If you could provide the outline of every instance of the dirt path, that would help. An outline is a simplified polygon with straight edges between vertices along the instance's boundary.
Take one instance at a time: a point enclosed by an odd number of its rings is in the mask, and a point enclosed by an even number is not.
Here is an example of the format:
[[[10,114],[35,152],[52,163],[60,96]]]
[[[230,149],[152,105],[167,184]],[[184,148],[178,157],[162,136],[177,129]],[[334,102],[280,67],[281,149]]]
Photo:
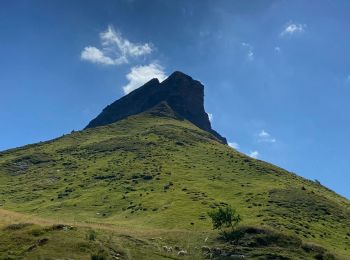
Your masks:
[[[161,236],[165,234],[173,233],[174,235],[177,233],[181,234],[188,233],[194,233],[187,230],[173,230],[151,229],[144,229],[125,227],[117,226],[117,224],[96,223],[80,222],[73,222],[61,221],[57,222],[57,220],[49,219],[36,216],[12,211],[4,209],[0,209],[0,227],[15,223],[31,223],[36,224],[42,226],[48,226],[56,224],[62,224],[74,226],[76,227],[87,228],[106,230],[122,234],[135,236],[142,237],[157,237]]]

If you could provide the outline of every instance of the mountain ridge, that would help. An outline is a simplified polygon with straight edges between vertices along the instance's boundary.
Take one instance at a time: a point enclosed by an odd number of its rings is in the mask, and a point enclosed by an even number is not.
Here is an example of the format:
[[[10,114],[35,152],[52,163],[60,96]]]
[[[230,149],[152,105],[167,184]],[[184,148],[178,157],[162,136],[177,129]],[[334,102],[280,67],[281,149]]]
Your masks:
[[[164,101],[176,112],[179,117],[188,120],[200,128],[211,133],[218,138],[219,141],[227,144],[227,140],[215,131],[212,128],[208,115],[204,109],[204,87],[200,82],[181,72],[176,71],[161,83],[155,78],[149,81],[142,86],[138,88],[104,108],[102,112],[87,125],[84,129],[105,125],[116,122],[129,116],[141,113],[155,106]]]

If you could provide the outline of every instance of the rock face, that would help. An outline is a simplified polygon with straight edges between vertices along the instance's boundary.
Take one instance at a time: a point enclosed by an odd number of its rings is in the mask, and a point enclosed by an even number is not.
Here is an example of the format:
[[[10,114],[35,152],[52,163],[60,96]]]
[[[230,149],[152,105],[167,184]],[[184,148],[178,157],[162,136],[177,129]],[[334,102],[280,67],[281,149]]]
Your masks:
[[[181,72],[175,72],[161,83],[156,79],[151,80],[139,88],[104,108],[102,112],[85,127],[90,128],[110,124],[125,118],[145,111],[154,107],[162,102],[166,102],[177,115],[180,118],[188,120],[200,128],[211,133],[219,139],[222,143],[227,143],[225,138],[212,129],[208,116],[204,109],[204,86],[198,81],[194,80],[189,76]]]

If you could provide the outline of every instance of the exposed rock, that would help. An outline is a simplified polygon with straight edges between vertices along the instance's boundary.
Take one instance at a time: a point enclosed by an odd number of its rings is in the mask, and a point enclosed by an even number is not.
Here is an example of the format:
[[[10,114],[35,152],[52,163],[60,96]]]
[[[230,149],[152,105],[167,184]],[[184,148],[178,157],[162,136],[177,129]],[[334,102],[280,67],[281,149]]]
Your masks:
[[[170,246],[163,246],[163,250],[166,252],[172,252],[173,250],[174,249]]]
[[[209,253],[211,251],[209,247],[207,246],[202,246],[202,249],[201,247],[202,252],[207,253]]]
[[[230,255],[230,258],[233,259],[241,259],[245,258],[245,255],[237,254],[234,254]]]
[[[178,256],[183,256],[187,255],[187,251],[185,250],[181,250],[178,252]]]
[[[221,255],[222,251],[220,248],[212,248],[211,251],[213,254],[218,256]]]
[[[62,224],[55,224],[50,227],[46,229],[49,230],[65,230],[63,231],[75,230],[76,228],[74,226]]]
[[[177,246],[174,246],[174,249],[177,251],[181,251],[182,250],[179,246],[175,245]]]
[[[39,246],[43,246],[44,245],[48,242],[48,238],[42,238],[35,242],[36,243],[28,247],[27,251],[29,252],[34,250],[35,249]]]
[[[132,115],[138,114],[154,107],[163,102],[164,102],[176,113],[172,116],[188,120],[200,128],[211,133],[223,143],[227,143],[226,139],[213,130],[210,123],[208,115],[204,109],[204,86],[198,81],[192,79],[191,77],[180,72],[173,72],[167,79],[160,83],[157,79],[153,79],[148,82],[139,88],[104,108],[102,112],[85,127],[88,128],[101,126],[113,123]]]

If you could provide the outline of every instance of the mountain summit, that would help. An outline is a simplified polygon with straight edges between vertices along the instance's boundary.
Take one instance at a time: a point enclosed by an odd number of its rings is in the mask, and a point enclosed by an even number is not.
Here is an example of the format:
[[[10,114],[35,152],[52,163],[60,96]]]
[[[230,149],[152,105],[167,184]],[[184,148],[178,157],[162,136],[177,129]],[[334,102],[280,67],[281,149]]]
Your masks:
[[[178,118],[186,119],[198,127],[212,134],[221,142],[226,144],[227,143],[226,139],[212,129],[208,115],[204,109],[204,87],[200,82],[181,72],[177,71],[170,75],[167,79],[162,82],[155,78],[146,83],[142,86],[104,108],[102,112],[85,127],[87,128],[91,128],[105,125],[113,123],[123,119],[129,116],[138,114],[157,106],[161,103],[165,103],[174,111]]]

